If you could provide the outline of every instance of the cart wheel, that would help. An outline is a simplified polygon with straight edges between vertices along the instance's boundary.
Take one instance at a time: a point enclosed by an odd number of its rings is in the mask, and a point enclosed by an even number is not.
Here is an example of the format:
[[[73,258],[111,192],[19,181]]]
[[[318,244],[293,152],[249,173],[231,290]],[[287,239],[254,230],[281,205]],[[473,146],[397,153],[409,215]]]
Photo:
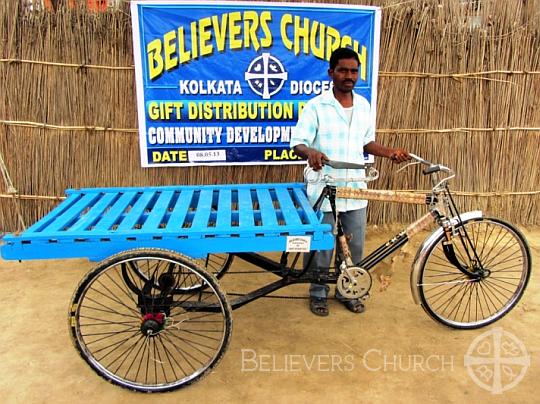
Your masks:
[[[217,364],[228,347],[232,329],[231,308],[215,277],[186,257],[170,251],[155,249],[139,249],[120,253],[102,262],[81,281],[74,294],[69,313],[69,325],[74,345],[85,360],[100,376],[113,383],[132,390],[147,392],[163,392],[186,386],[208,374]],[[141,279],[140,272],[149,274],[149,280]],[[184,292],[180,294],[173,292],[178,288],[185,288]],[[205,286],[190,290],[191,285]]]

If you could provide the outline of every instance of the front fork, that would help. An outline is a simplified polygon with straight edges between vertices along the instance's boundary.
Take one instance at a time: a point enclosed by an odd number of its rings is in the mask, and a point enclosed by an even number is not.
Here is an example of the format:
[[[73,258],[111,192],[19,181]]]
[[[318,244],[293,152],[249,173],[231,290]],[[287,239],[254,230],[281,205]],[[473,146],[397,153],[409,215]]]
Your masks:
[[[475,247],[462,221],[457,229],[447,220],[443,220],[442,227],[444,232],[445,238],[442,244],[442,248],[446,258],[453,265],[461,272],[471,279],[479,280],[489,276],[489,270],[484,268]],[[456,254],[456,251],[461,252]],[[458,256],[459,253],[461,261]]]

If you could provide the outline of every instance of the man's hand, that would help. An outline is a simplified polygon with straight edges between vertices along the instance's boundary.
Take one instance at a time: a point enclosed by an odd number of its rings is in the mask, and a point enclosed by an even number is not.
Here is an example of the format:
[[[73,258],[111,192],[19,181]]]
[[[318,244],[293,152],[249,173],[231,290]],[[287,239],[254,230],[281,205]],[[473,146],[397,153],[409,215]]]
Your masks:
[[[315,149],[308,147],[303,144],[299,144],[294,147],[294,150],[297,155],[307,160],[310,167],[316,171],[320,170],[323,166],[325,162],[330,160],[325,154]]]
[[[392,150],[389,158],[395,163],[401,163],[410,160],[411,158],[408,152],[404,149],[397,148]]]
[[[317,150],[313,149],[309,149],[307,153],[307,159],[309,166],[315,170],[315,171],[319,171],[323,167],[325,162],[330,160],[325,154]]]
[[[390,148],[379,144],[373,141],[364,146],[364,151],[370,154],[377,156],[388,158],[395,163],[401,163],[410,160],[411,158],[409,154],[405,149],[399,148]]]

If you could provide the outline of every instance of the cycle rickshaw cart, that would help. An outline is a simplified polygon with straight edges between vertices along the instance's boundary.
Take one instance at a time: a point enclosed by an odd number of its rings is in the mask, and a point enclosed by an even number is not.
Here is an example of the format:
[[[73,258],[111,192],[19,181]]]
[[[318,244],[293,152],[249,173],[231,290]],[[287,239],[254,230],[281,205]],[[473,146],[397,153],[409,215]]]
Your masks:
[[[433,190],[425,196],[418,193],[355,189],[335,186],[333,178],[307,175],[308,180],[326,182],[318,202],[311,207],[302,183],[148,187],[144,188],[97,188],[68,190],[66,199],[47,215],[20,234],[3,236],[2,258],[18,260],[85,257],[100,263],[81,280],[69,306],[68,323],[73,342],[81,356],[98,374],[113,383],[136,391],[161,392],[185,386],[208,374],[221,359],[229,344],[232,327],[231,310],[288,285],[314,281],[334,284],[346,298],[367,298],[372,284],[370,269],[402,246],[415,234],[435,222],[438,226],[419,248],[411,273],[411,287],[414,300],[436,321],[454,328],[479,328],[500,319],[515,306],[523,294],[530,276],[531,264],[529,248],[522,234],[510,224],[497,219],[487,218],[478,210],[459,214],[448,186],[448,180],[454,176],[452,170],[412,155],[416,161],[425,165],[424,174],[432,176]],[[352,263],[338,213],[335,227],[321,222],[320,204],[327,198],[334,207],[336,198],[355,198],[427,205],[428,212],[358,263]],[[277,276],[278,280],[230,301],[218,282],[229,267],[234,256]],[[314,254],[317,250],[332,249],[335,244],[339,264],[334,271],[322,277],[304,269],[299,258],[303,250]],[[260,253],[282,251],[281,259],[275,262]],[[336,168],[359,168],[348,163],[328,162]],[[373,173],[365,180],[376,178]]]

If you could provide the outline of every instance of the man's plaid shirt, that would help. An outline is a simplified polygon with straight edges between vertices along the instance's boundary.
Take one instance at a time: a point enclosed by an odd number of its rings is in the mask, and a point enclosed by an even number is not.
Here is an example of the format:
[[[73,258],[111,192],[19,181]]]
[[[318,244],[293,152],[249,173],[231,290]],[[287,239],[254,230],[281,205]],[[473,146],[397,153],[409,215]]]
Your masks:
[[[336,160],[357,163],[364,163],[363,148],[367,143],[375,140],[375,131],[371,121],[369,103],[365,98],[353,92],[353,111],[351,123],[344,109],[334,96],[331,90],[314,98],[307,102],[299,119],[290,142],[290,147],[303,144],[324,153],[332,160]],[[354,170],[334,169],[328,166],[323,166],[322,173],[337,178],[353,178],[364,177],[364,170]],[[360,209],[367,207],[367,200],[336,199],[337,209],[341,212]],[[323,188],[323,184],[308,184],[308,195],[312,204],[316,201]],[[365,182],[342,182],[335,185],[340,186],[346,186],[354,188],[368,188]],[[330,205],[326,199],[321,210],[325,212],[331,211]]]

